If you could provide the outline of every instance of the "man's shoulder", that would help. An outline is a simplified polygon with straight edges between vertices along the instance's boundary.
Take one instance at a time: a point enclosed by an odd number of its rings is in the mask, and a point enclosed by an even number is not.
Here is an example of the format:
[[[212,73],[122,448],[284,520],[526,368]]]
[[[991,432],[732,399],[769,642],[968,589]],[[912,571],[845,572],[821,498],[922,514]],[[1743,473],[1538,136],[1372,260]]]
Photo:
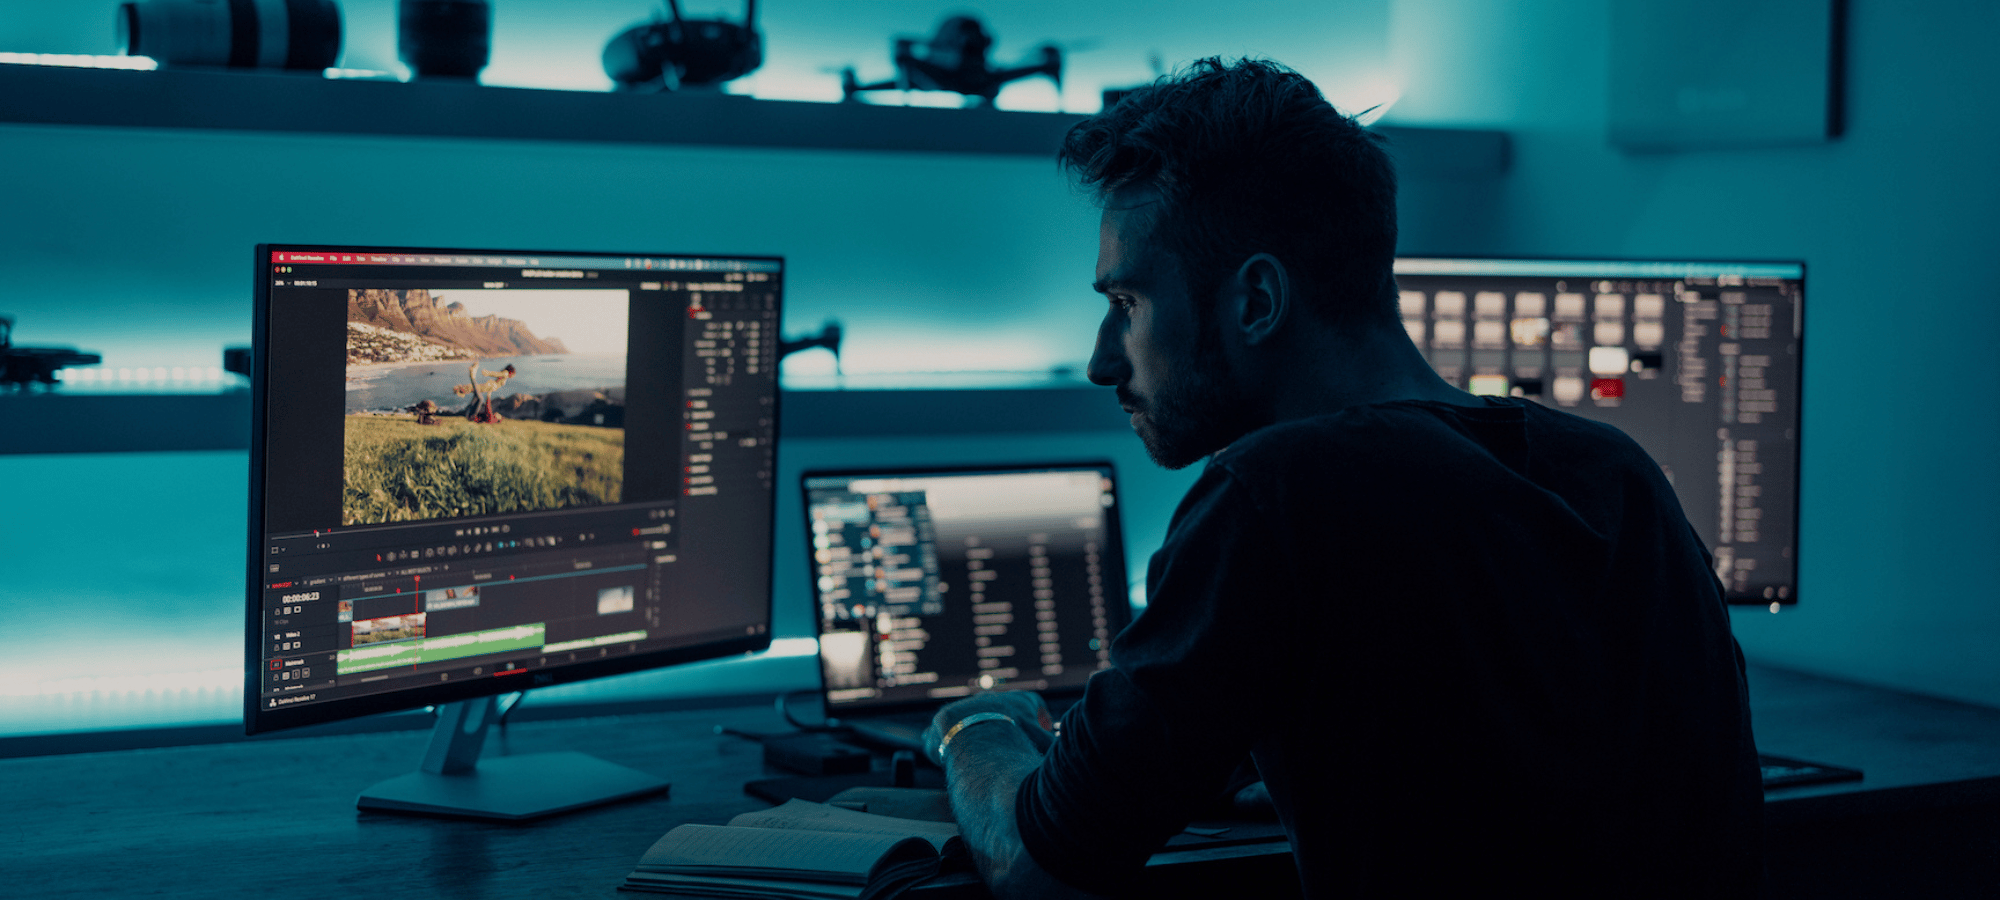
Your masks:
[[[1373,461],[1389,463],[1406,458],[1411,448],[1435,448],[1467,439],[1456,427],[1460,419],[1520,421],[1525,411],[1511,406],[1453,407],[1447,404],[1416,401],[1397,401],[1355,406],[1326,414],[1275,423],[1243,436],[1215,455],[1215,462],[1239,477],[1275,470],[1294,470],[1300,462],[1339,462],[1350,471],[1355,464]]]
[[[1240,438],[1215,456],[1204,478],[1210,493],[1239,487],[1263,507],[1308,499],[1312,502],[1373,502],[1388,493],[1399,497],[1483,494],[1504,483],[1569,492],[1576,488],[1575,475],[1591,473],[1585,481],[1601,491],[1613,483],[1652,484],[1659,467],[1635,441],[1613,426],[1523,400],[1495,398],[1480,406],[1464,407],[1421,401],[1401,401],[1347,408],[1331,414],[1274,424]]]
[[[1510,398],[1486,398],[1481,406],[1464,406],[1428,401],[1400,401],[1354,406],[1323,415],[1279,422],[1244,436],[1216,455],[1217,462],[1250,465],[1304,455],[1322,457],[1330,453],[1362,458],[1379,457],[1387,461],[1411,459],[1411,452],[1489,443],[1511,433],[1539,443],[1553,443],[1580,448],[1598,447],[1606,451],[1637,449],[1637,445],[1617,427],[1525,400]]]

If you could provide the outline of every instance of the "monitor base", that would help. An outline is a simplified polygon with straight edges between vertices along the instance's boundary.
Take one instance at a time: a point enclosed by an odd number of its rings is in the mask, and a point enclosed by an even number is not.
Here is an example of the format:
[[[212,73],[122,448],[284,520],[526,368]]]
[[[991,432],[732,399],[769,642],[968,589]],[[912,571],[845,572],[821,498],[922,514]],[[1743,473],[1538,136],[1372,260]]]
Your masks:
[[[670,783],[641,772],[575,751],[483,758],[472,770],[448,775],[419,771],[386,780],[365,790],[356,801],[358,810],[508,821],[521,821],[666,791]]]
[[[482,758],[481,753],[490,725],[498,719],[495,696],[440,705],[430,741],[418,771],[380,782],[363,792],[356,801],[361,810],[506,821],[522,821],[668,790],[667,781],[577,752],[559,752]]]

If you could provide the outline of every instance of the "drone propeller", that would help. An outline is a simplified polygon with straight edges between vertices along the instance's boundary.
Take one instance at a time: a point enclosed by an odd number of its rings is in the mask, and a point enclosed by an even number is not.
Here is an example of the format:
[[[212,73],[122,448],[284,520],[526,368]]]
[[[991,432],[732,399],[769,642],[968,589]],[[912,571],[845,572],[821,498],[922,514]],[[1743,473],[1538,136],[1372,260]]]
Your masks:
[[[1042,66],[1043,72],[1053,81],[1059,96],[1063,86],[1063,66],[1064,50],[1058,45],[1051,43],[1045,43],[1038,48],[1043,59]]]
[[[1053,82],[1057,90],[1059,106],[1064,86],[1063,75],[1064,59],[1071,54],[1088,52],[1097,48],[1103,43],[1101,38],[1092,37],[1063,41],[1046,41],[1037,45],[1036,50],[1042,57],[1041,69]]]

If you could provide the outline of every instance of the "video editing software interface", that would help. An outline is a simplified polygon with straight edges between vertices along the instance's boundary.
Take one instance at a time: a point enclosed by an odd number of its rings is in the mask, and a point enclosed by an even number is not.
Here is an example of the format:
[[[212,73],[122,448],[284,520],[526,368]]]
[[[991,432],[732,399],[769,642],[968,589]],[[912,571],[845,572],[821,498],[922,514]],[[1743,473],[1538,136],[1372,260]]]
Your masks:
[[[768,645],[782,263],[780,259],[265,246],[259,248],[258,394],[261,426],[255,453],[253,580],[249,609],[251,682],[245,725],[252,731],[531,687]]]
[[[804,487],[826,696],[830,710],[846,710],[966,696],[979,689],[1073,689],[1109,663],[1110,642],[1130,618],[1113,474],[1109,463],[1003,471],[806,473]]]
[[[1716,569],[1732,603],[1795,603],[1804,272],[1799,263],[1655,262],[1406,258],[1395,263],[1405,328],[1444,380],[1478,394],[1522,397],[1616,426],[1636,440],[1662,466],[1692,524],[1714,554]]]

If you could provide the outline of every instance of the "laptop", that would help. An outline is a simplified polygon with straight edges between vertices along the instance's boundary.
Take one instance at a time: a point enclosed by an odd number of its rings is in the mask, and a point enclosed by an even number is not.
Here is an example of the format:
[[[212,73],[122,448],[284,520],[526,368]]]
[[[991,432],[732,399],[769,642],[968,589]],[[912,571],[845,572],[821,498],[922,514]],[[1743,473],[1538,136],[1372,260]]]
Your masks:
[[[1108,460],[1038,465],[807,471],[801,476],[825,709],[863,741],[891,748],[920,749],[920,737],[941,705],[986,689],[1041,691],[1056,715],[1079,698],[1090,675],[1108,666],[1111,641],[1131,619],[1114,468]]]

